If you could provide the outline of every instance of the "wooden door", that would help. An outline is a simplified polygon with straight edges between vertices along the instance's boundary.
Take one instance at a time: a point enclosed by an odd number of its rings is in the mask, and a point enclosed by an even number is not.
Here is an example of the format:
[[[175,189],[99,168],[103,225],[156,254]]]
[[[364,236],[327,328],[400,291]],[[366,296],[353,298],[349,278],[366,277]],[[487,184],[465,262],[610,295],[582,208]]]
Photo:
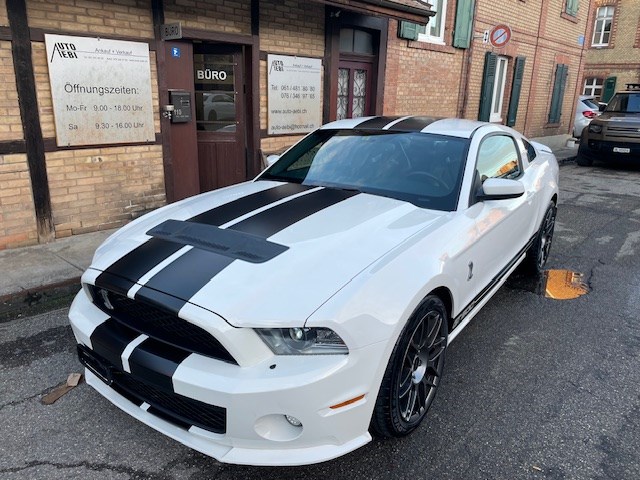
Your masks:
[[[194,65],[195,102],[200,188],[202,192],[245,181],[247,176],[246,153],[246,122],[244,88],[243,55],[241,46],[222,46],[201,43],[194,44],[193,67]]]
[[[353,118],[368,116],[373,114],[372,88],[373,82],[372,77],[373,67],[371,63],[341,60],[339,63],[338,76],[337,113],[336,119]]]

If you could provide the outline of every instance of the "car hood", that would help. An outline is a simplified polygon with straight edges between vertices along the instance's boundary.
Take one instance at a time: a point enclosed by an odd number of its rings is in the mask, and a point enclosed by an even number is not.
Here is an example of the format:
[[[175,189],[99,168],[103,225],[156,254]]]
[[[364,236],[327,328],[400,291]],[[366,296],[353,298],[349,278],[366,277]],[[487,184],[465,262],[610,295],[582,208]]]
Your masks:
[[[604,112],[592,121],[595,123],[602,121],[614,122],[619,123],[622,125],[629,124],[636,126],[640,123],[640,114],[636,113],[612,112]]]
[[[246,327],[302,325],[315,310],[368,266],[418,232],[448,217],[447,213],[419,208],[407,202],[375,195],[324,188],[306,189],[254,209],[245,200],[267,192],[294,186],[277,182],[257,181],[203,194],[164,208],[133,222],[110,238],[97,251],[91,268],[106,273],[99,276],[108,288],[110,282],[131,293],[137,290],[136,297],[163,304],[175,311],[188,302],[216,313],[233,326]],[[244,200],[245,206],[220,225],[211,220],[215,213]],[[177,240],[171,236],[185,227]],[[167,249],[158,254],[157,244]]]

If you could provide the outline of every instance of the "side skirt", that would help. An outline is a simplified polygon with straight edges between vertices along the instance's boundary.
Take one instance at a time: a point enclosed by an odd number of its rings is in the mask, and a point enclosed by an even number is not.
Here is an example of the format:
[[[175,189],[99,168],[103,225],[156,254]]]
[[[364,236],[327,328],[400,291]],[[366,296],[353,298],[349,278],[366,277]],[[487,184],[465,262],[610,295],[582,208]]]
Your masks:
[[[448,344],[450,344],[480,310],[501,287],[512,273],[525,258],[527,252],[535,240],[537,233],[529,240],[525,246],[481,292],[478,296],[473,299],[454,320],[452,330],[448,336]]]

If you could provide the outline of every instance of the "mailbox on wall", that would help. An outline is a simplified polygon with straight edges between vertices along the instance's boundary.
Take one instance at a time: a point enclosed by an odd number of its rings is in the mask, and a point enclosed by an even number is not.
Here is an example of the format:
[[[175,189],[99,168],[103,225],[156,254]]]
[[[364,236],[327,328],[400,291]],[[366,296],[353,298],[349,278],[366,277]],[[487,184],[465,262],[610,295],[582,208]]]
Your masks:
[[[171,123],[184,123],[192,120],[191,105],[191,96],[190,92],[183,90],[169,90],[170,103],[174,107],[171,118]]]

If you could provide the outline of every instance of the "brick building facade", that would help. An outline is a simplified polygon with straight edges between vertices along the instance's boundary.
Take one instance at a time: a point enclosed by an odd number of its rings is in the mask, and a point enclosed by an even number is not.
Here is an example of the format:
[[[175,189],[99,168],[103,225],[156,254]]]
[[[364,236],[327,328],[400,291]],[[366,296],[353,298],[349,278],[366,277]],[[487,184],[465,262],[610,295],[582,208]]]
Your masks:
[[[284,149],[303,134],[269,134],[269,54],[320,61],[320,107],[322,123],[347,116],[416,114],[477,119],[492,109],[490,120],[510,124],[531,137],[568,133],[582,66],[582,47],[579,41],[591,24],[588,5],[584,0],[577,11],[566,12],[577,1],[559,0],[540,2],[513,0],[433,0],[431,8],[413,0],[390,2],[371,0],[285,0],[111,0],[0,0],[0,110],[0,249],[26,245],[80,233],[116,227],[156,207],[196,193],[254,177],[260,171],[264,155]],[[98,143],[80,146],[58,145],[45,41],[45,34],[121,40],[148,44],[155,140],[121,144]],[[169,118],[173,92],[184,92],[190,100],[193,119],[179,124]],[[511,41],[500,49],[483,42],[483,33],[499,24],[511,26]],[[198,80],[202,68],[224,70],[227,81],[217,83]],[[162,37],[162,25],[181,25],[178,37]],[[552,103],[555,116],[550,120]]]
[[[584,73],[580,85],[581,93],[594,96],[606,103],[616,91],[625,89],[627,83],[640,83],[640,3],[636,0],[594,0],[592,4]]]

